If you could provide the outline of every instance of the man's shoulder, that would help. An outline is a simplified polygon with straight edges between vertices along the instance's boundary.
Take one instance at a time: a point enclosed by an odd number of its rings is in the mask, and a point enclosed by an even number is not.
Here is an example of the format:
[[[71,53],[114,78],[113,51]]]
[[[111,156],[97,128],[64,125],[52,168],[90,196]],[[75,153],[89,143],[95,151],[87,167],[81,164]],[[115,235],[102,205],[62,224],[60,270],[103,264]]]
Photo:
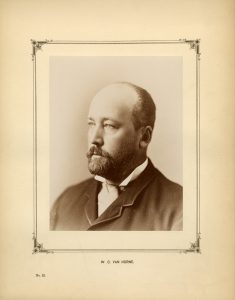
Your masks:
[[[170,221],[172,225],[169,225],[172,230],[182,230],[183,226],[183,187],[177,183],[169,179],[157,169],[155,167],[155,177],[150,186],[149,192],[150,198],[154,199],[158,212],[166,222]]]
[[[53,231],[54,230],[57,219],[63,220],[65,220],[60,222],[69,222],[70,217],[75,213],[76,216],[76,211],[81,210],[82,207],[83,209],[86,202],[87,198],[86,194],[90,191],[90,192],[95,190],[97,185],[96,184],[95,180],[92,178],[90,178],[85,180],[74,185],[72,185],[65,189],[61,194],[56,200],[53,205],[51,209],[50,216],[50,227]]]
[[[66,189],[74,189],[81,190],[88,187],[90,185],[95,183],[96,182],[94,178],[92,177],[89,178],[77,183],[77,184],[72,185]]]
[[[156,168],[154,166],[154,173],[153,178],[149,186],[149,192],[152,196],[156,195],[157,198],[163,206],[168,205],[166,206],[178,207],[178,208],[182,207],[183,195],[183,187],[179,184],[169,179],[160,171]]]
[[[156,176],[158,181],[159,181],[162,186],[162,187],[166,188],[169,192],[174,192],[182,193],[183,188],[182,187],[181,185],[173,181],[168,178],[161,172],[157,169],[156,170],[157,176]]]
[[[156,185],[169,191],[170,192],[177,192],[182,193],[182,186],[179,184],[173,181],[168,178],[158,169],[150,162],[150,164],[149,168],[151,171],[148,175],[152,177],[152,184],[156,186]]]
[[[57,206],[63,207],[68,205],[70,206],[77,202],[79,198],[79,200],[84,198],[83,196],[89,191],[95,188],[96,187],[96,183],[94,179],[92,178],[90,178],[76,184],[70,186],[65,189],[56,200],[54,204],[54,208],[59,207]]]
[[[161,172],[157,169],[155,169],[155,180],[153,181],[153,185],[157,186],[158,190],[160,190],[162,194],[168,195],[170,196],[174,196],[174,198],[179,200],[182,199],[183,189],[183,187],[179,184],[173,181],[168,178]]]
[[[76,195],[81,194],[87,191],[87,189],[94,185],[95,183],[94,177],[93,179],[92,177],[70,186],[65,189],[61,195],[62,196],[70,194],[74,194],[75,193]]]

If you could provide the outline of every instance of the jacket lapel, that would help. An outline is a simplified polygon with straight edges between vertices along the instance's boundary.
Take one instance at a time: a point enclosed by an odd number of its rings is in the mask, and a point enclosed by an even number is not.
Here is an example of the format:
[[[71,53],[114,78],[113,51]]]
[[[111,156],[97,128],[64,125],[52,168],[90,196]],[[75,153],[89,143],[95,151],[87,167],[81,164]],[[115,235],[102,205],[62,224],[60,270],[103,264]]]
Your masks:
[[[88,221],[91,226],[97,218],[97,195],[100,188],[100,183],[97,181],[93,179],[92,183],[89,187],[89,188],[84,195],[85,205],[85,214]]]
[[[138,178],[132,182],[131,181],[128,185],[119,196],[99,217],[95,219],[93,218],[90,223],[92,227],[101,223],[110,221],[118,218],[121,217],[122,213],[124,207],[131,206],[134,204],[138,196],[145,188],[154,178],[156,173],[155,169],[150,160],[149,161],[148,166]],[[91,207],[94,205],[90,203]],[[91,212],[92,210],[94,208],[91,208]],[[95,202],[96,204],[96,201],[92,201]]]

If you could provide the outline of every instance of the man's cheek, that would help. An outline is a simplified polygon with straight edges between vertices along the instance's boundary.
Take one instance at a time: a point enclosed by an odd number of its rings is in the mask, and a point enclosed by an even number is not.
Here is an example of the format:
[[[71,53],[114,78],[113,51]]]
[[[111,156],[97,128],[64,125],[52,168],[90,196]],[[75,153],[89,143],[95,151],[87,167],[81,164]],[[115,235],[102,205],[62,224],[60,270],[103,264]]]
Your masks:
[[[116,151],[114,150],[122,146],[122,141],[118,139],[110,138],[108,139],[106,139],[104,145],[105,147],[102,147],[105,149],[106,148],[108,152],[109,151]]]

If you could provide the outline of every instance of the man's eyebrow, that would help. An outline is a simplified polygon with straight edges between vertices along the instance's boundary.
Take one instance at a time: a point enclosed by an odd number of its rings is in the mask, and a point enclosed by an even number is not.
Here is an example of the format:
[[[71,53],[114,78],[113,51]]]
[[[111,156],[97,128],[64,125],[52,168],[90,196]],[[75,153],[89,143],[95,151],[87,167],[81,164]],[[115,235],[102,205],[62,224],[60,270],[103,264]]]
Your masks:
[[[117,127],[118,127],[122,126],[122,122],[119,121],[111,118],[105,118],[104,117],[103,122],[111,122],[111,124]]]
[[[109,121],[116,123],[118,125],[119,125],[122,123],[119,121],[109,117],[106,117],[102,119],[102,122]],[[89,121],[94,121],[95,123],[95,119],[91,117],[88,117],[88,121],[91,120]]]
[[[121,124],[121,122],[116,120],[112,118],[106,117],[108,118],[103,118],[103,121],[111,121],[118,124]]]

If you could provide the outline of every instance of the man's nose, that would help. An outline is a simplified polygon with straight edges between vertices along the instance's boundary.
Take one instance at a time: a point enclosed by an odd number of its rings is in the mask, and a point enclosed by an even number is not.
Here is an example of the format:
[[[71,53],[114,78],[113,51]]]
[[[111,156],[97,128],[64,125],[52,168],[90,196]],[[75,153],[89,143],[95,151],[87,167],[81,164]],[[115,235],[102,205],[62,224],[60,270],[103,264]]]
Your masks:
[[[101,128],[97,126],[98,127],[94,127],[91,133],[90,138],[90,143],[92,144],[99,145],[103,145],[103,135],[102,128]]]

